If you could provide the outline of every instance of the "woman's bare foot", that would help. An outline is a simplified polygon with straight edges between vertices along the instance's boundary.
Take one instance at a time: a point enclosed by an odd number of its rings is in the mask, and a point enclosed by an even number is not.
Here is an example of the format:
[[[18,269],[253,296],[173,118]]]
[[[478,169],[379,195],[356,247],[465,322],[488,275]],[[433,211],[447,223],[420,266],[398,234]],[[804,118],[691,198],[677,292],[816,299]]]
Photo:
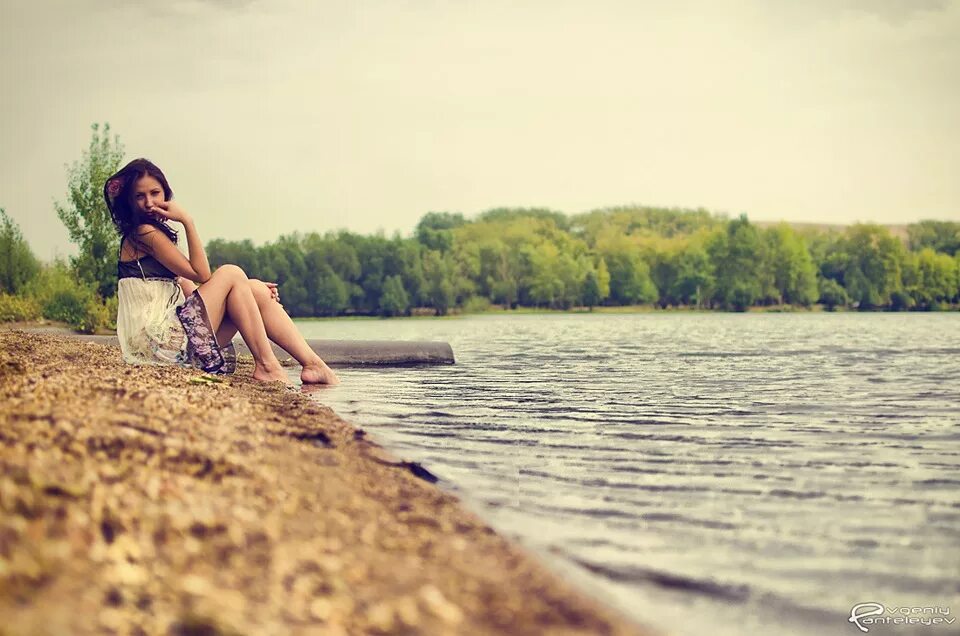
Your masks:
[[[303,366],[301,374],[301,381],[305,384],[321,384],[334,385],[339,384],[339,380],[335,373],[319,358],[316,362]]]
[[[285,383],[289,383],[289,378],[286,372],[277,361],[275,364],[265,364],[255,363],[255,368],[252,377],[256,380],[263,382],[267,382],[280,381]]]

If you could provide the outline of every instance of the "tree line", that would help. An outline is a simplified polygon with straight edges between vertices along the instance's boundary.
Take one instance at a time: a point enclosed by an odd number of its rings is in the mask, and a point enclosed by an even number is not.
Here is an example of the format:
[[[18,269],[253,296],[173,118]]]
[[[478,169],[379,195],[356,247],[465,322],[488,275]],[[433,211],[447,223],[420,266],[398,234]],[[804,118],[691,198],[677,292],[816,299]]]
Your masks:
[[[925,221],[908,226],[909,237],[906,243],[881,225],[857,224],[840,231],[799,231],[786,223],[761,229],[743,216],[731,220],[702,210],[668,209],[636,206],[601,210],[571,216],[545,209],[493,209],[469,221],[460,213],[427,213],[410,236],[361,235],[345,231],[288,235],[259,247],[248,241],[212,240],[207,247],[211,264],[237,263],[253,276],[278,282],[285,306],[294,316],[330,316],[346,314],[405,315],[415,308],[429,308],[441,315],[455,308],[473,310],[495,305],[505,308],[529,307],[559,309],[646,304],[661,307],[690,307],[741,311],[754,306],[785,305],[904,310],[946,308],[960,301],[960,222]]]
[[[868,310],[929,310],[956,307],[960,300],[960,222],[927,220],[907,226],[906,236],[896,236],[885,226],[859,223],[842,229],[802,229],[783,224],[760,228],[744,215],[733,219],[704,210],[627,206],[568,215],[550,209],[496,208],[469,219],[456,212],[425,213],[410,236],[362,235],[346,231],[295,233],[262,245],[244,241],[211,240],[206,247],[212,267],[235,262],[252,277],[278,282],[285,309],[293,316],[332,316],[349,314],[399,316],[422,308],[443,315],[453,310],[478,311],[492,306],[561,309],[580,307],[645,305],[742,311],[751,307],[780,305]],[[118,240],[102,197],[103,181],[120,167],[124,152],[118,138],[94,123],[90,146],[68,171],[68,201],[54,207],[79,251],[69,262],[40,264],[15,224],[0,207],[0,320],[47,318],[63,320],[89,331],[115,319],[116,259]]]

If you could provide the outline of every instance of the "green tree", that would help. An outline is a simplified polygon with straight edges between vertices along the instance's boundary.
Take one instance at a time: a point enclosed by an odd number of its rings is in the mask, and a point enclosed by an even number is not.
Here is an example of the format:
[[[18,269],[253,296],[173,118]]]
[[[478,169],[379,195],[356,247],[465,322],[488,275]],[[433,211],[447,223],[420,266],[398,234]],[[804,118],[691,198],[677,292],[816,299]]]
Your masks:
[[[28,244],[23,237],[19,227],[7,214],[4,208],[0,208],[0,292],[15,294],[19,293],[28,282],[36,276],[40,269],[39,264]]]
[[[368,314],[375,314],[379,305],[385,273],[385,261],[389,247],[387,239],[382,234],[366,237],[356,236],[357,243],[355,247],[362,270],[358,282],[362,295],[353,298],[354,305],[358,310]]]
[[[301,280],[297,278],[291,277],[279,285],[279,289],[284,307],[291,316],[298,317],[308,317],[313,315],[313,304]]]
[[[380,301],[380,311],[383,316],[396,316],[405,314],[409,308],[409,299],[406,291],[403,285],[402,278],[398,275],[393,275],[387,277],[384,283],[383,292]]]
[[[714,267],[716,279],[714,296],[719,303],[726,308],[738,311],[744,311],[762,296],[764,288],[762,281],[763,273],[764,247],[756,227],[750,224],[745,214],[731,221],[727,225],[725,232],[719,232],[712,236],[707,249]]]
[[[677,256],[676,274],[671,295],[681,303],[688,305],[692,304],[699,308],[710,295],[714,284],[713,266],[707,253],[701,246],[691,245]]]
[[[907,226],[909,248],[914,251],[919,251],[924,248],[928,248],[951,255],[956,255],[960,250],[960,222],[926,220]]]
[[[808,306],[816,302],[819,295],[815,267],[809,251],[803,238],[795,233],[787,224],[783,223],[766,231],[767,255],[775,289],[780,304],[787,303],[797,305]]]
[[[389,243],[384,265],[384,276],[399,276],[410,305],[421,301],[425,282],[423,272],[422,245],[414,239],[403,239],[396,235]]]
[[[247,239],[240,241],[226,241],[222,239],[213,239],[206,245],[206,252],[211,267],[215,268],[227,263],[234,264],[240,267],[252,278],[265,278],[260,260],[259,250],[254,246],[251,240]]]
[[[901,267],[905,254],[904,246],[898,239],[892,236],[886,228],[873,224],[857,224],[847,229],[840,247],[845,257],[843,264],[843,277],[844,285],[852,301],[862,310],[890,305],[891,294],[896,291],[902,291]]]
[[[675,209],[658,208],[642,206],[622,206],[596,210],[575,216],[568,222],[572,233],[584,239],[589,246],[593,247],[602,242],[605,235],[630,236],[652,235],[666,237],[688,236],[702,230],[712,230],[724,221],[705,210]]]
[[[540,306],[554,307],[559,303],[564,291],[564,282],[558,274],[557,269],[559,265],[560,255],[559,251],[553,243],[547,242],[542,242],[536,246],[530,246],[527,250],[531,271],[529,290],[529,298],[535,305]]]
[[[942,303],[948,302],[955,296],[958,284],[955,260],[945,253],[939,253],[928,247],[923,249],[918,253],[912,254],[905,260],[903,274],[905,292],[909,294],[918,308],[923,309],[931,309]]]
[[[349,306],[349,295],[347,286],[344,282],[328,264],[323,263],[319,266],[316,276],[309,278],[306,287],[307,295],[311,302],[313,316],[320,316],[337,315]]]
[[[649,268],[637,251],[626,248],[615,248],[604,253],[603,258],[608,267],[610,279],[610,299],[621,305],[627,305],[639,303],[654,303],[660,295],[650,276]]]
[[[78,279],[94,286],[99,296],[106,298],[114,295],[116,291],[116,264],[119,239],[103,196],[103,186],[107,178],[119,169],[124,152],[118,136],[110,137],[110,125],[105,123],[101,131],[97,123],[91,126],[93,133],[88,149],[84,152],[80,161],[74,163],[68,170],[68,203],[64,205],[57,202],[55,206],[58,216],[67,228],[70,240],[79,246],[79,254],[71,259],[71,264]]]
[[[445,212],[429,212],[421,218],[416,228],[415,233],[417,240],[428,250],[448,251],[453,245],[453,229],[462,225],[466,222],[462,214]]]
[[[484,212],[479,216],[478,221],[507,225],[521,221],[530,221],[541,222],[548,226],[557,228],[565,232],[570,229],[570,220],[565,214],[545,208],[496,208]]]
[[[611,277],[606,262],[603,258],[599,258],[596,267],[596,274],[599,297],[602,304],[610,295],[610,285]]]
[[[609,296],[610,290],[610,275],[607,269],[606,263],[603,258],[599,258],[596,265],[588,265],[586,269],[586,275],[582,287],[582,302],[592,310],[594,306],[600,305]]]
[[[283,304],[285,308],[291,316],[313,316],[313,304],[306,289],[306,267],[300,237],[295,235],[281,235],[274,243],[266,245],[259,250],[259,259],[263,279],[278,283]]]
[[[819,301],[829,311],[833,311],[839,306],[844,307],[848,305],[849,301],[849,297],[844,287],[834,280],[827,278],[821,278],[818,283]]]
[[[960,302],[960,252],[954,255],[954,271],[957,282],[957,286],[954,290],[952,298],[953,302]]]
[[[362,268],[355,248],[349,240],[343,240],[348,233],[342,231],[338,234],[328,233],[322,236],[316,233],[310,233],[303,238],[302,247],[305,252],[317,252],[323,261],[328,264],[337,275],[345,282],[355,282],[360,276]]]
[[[594,306],[599,305],[602,301],[598,279],[596,271],[592,270],[588,272],[584,282],[583,291],[583,303],[592,310]]]
[[[426,250],[423,255],[423,268],[425,283],[425,301],[427,305],[435,309],[436,315],[445,315],[454,304],[456,296],[452,258],[446,257],[437,250]]]

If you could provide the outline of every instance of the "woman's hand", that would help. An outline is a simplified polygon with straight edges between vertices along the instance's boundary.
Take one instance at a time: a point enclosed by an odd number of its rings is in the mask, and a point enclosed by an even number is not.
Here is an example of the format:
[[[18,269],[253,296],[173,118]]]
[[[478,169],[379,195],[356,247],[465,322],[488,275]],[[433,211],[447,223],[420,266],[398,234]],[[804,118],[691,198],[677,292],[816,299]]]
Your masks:
[[[174,200],[161,202],[148,209],[148,213],[153,215],[160,220],[170,220],[184,224],[190,220],[190,216],[182,206]]]
[[[267,286],[271,293],[271,297],[282,307],[280,300],[279,291],[277,283],[268,282],[263,283]]]

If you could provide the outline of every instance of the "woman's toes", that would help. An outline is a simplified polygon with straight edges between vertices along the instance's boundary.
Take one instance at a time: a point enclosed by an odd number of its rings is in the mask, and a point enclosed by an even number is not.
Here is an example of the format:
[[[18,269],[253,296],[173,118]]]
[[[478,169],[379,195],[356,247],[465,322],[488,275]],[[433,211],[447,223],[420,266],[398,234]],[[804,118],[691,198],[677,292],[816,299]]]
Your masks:
[[[334,372],[324,364],[321,365],[304,367],[301,373],[301,381],[306,384],[315,384],[319,383],[333,385],[338,384],[339,380]]]

